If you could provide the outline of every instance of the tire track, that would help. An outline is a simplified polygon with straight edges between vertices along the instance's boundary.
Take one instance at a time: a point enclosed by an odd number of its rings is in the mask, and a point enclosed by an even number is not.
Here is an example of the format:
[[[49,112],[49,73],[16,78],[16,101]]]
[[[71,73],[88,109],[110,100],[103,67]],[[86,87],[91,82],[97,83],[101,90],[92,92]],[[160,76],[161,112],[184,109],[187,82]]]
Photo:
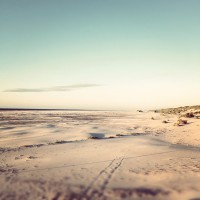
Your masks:
[[[88,186],[82,193],[79,197],[78,200],[86,200],[101,199],[105,199],[104,194],[104,192],[112,177],[118,168],[121,166],[124,159],[124,157],[120,158],[117,158],[111,161],[108,166],[103,169],[91,182]]]

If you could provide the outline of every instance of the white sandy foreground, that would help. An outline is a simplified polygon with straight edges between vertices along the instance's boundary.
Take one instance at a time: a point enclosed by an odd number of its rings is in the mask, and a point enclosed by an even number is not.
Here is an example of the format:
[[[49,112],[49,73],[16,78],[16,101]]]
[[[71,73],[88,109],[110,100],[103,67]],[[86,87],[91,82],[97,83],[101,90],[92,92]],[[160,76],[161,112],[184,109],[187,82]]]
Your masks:
[[[0,199],[10,200],[17,199],[50,199],[54,200],[69,199],[91,200],[100,199],[133,199],[146,200],[150,199],[167,200],[173,199],[190,200],[196,200],[200,199],[200,135],[199,131],[200,119],[188,119],[189,124],[182,126],[174,126],[178,116],[172,115],[168,115],[164,116],[157,113],[150,112],[142,113],[120,112],[86,112],[50,111],[46,112],[38,111],[1,111],[0,117]],[[104,138],[98,139],[88,139],[90,135],[100,134]],[[170,123],[162,123],[163,120],[168,120]]]

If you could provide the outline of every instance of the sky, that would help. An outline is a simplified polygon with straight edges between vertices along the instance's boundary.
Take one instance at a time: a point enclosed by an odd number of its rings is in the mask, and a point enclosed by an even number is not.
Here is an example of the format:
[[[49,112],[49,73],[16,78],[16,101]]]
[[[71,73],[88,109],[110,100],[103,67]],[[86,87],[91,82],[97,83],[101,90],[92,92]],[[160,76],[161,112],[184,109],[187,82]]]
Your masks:
[[[132,110],[133,109],[149,109],[200,104],[200,11],[200,0],[84,0],[0,0],[0,107],[7,108],[63,108]]]

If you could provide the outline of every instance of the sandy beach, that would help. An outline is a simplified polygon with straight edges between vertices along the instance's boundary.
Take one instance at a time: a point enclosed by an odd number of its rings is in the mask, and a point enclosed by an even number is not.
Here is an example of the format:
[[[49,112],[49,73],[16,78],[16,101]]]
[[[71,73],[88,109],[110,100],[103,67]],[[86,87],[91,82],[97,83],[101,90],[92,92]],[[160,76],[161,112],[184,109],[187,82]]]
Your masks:
[[[200,11],[200,0],[128,0],[124,1],[120,0],[59,0],[0,0],[0,161],[0,200],[200,200],[200,94],[199,90],[200,82]]]
[[[0,175],[0,199],[4,200],[13,199],[46,199],[50,200],[73,199],[87,200],[100,199],[133,199],[146,200],[150,199],[167,200],[177,199],[188,200],[196,200],[200,198],[200,191],[199,186],[200,178],[199,174],[200,170],[199,156],[200,140],[199,130],[200,122],[199,118],[187,118],[187,124],[178,126],[174,125],[180,117],[176,114],[158,113],[152,111],[144,112],[88,111],[0,111]]]

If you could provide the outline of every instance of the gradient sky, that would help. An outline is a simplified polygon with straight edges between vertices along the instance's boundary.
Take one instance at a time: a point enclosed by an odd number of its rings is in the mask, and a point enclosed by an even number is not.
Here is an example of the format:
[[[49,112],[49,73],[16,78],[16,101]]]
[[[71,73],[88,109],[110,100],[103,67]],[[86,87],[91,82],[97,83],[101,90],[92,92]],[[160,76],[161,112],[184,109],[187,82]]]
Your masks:
[[[74,108],[97,109],[126,109],[145,108],[143,109],[199,104],[200,98],[200,0],[16,0],[0,0],[0,107],[47,108]]]

